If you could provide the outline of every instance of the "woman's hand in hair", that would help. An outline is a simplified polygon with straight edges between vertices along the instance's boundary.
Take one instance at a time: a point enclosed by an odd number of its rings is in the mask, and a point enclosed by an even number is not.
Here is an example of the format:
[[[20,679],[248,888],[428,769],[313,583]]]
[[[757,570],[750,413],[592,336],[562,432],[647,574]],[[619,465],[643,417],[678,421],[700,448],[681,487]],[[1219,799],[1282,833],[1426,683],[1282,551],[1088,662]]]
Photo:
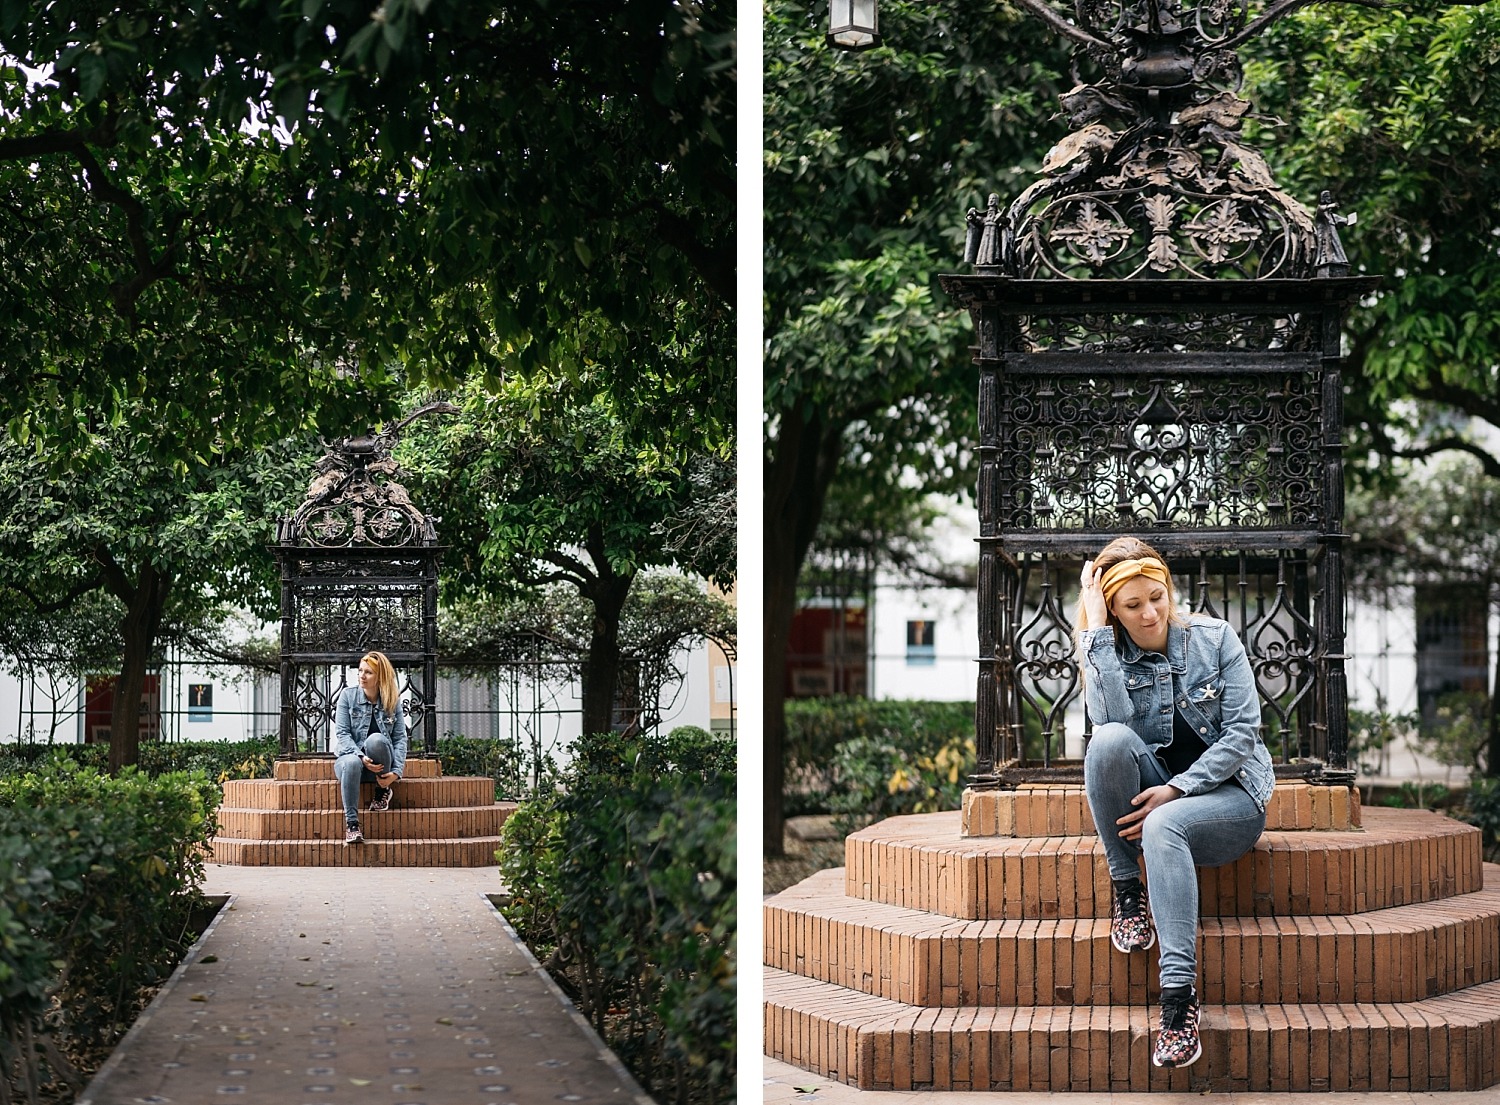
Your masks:
[[[1084,563],[1080,579],[1081,598],[1087,622],[1087,628],[1099,628],[1108,624],[1108,611],[1101,587],[1103,569],[1095,569],[1093,560],[1088,560]]]

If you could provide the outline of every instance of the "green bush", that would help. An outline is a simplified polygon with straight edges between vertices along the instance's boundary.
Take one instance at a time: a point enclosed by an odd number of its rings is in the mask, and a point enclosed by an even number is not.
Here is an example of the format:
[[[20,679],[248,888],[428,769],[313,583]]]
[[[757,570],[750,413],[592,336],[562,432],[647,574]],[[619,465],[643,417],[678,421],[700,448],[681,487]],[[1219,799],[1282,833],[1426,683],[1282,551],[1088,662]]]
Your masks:
[[[837,813],[848,827],[894,813],[955,808],[974,759],[974,703],[826,698],[787,702],[786,787],[784,809],[788,816],[807,813]]]
[[[1486,845],[1492,846],[1500,841],[1500,779],[1487,776],[1476,775],[1471,777],[1461,813],[1463,820],[1480,828]]]
[[[115,779],[71,762],[47,760],[27,774],[0,778],[0,991],[0,1057],[7,1096],[35,1097],[39,1085],[58,1079],[80,1089],[78,1074],[64,1055],[99,1048],[118,1038],[133,1017],[140,989],[164,979],[192,939],[191,916],[202,903],[205,846],[214,833],[218,789],[202,771],[169,773],[153,778],[131,768]]]
[[[679,729],[668,737],[605,734],[580,740],[559,791],[524,802],[506,824],[499,861],[511,898],[505,913],[640,1081],[660,1100],[708,1103],[733,1099],[735,1070],[735,912],[736,890],[733,742]]]
[[[157,776],[173,772],[200,771],[217,783],[230,779],[271,777],[279,747],[276,735],[239,741],[147,741],[140,744],[138,768],[144,775]],[[0,778],[22,774],[47,764],[71,763],[105,772],[108,762],[108,746],[103,744],[21,744],[0,744]]]
[[[785,753],[789,765],[815,766],[830,763],[839,745],[858,738],[880,738],[913,748],[937,748],[953,739],[973,738],[975,703],[833,697],[787,701],[786,706],[787,731]]]
[[[556,767],[550,756],[543,754],[539,763],[513,738],[473,738],[450,732],[445,734],[438,740],[437,753],[441,761],[443,773],[450,776],[488,776],[494,779],[497,800],[517,800],[534,789],[550,789],[556,777]]]
[[[900,746],[891,741],[861,737],[838,745],[832,765],[836,786],[827,799],[829,811],[837,815],[836,829],[844,835],[883,818],[899,814],[924,813],[961,808],[962,795],[974,763],[975,743],[972,734],[962,738],[950,738],[934,751]]]

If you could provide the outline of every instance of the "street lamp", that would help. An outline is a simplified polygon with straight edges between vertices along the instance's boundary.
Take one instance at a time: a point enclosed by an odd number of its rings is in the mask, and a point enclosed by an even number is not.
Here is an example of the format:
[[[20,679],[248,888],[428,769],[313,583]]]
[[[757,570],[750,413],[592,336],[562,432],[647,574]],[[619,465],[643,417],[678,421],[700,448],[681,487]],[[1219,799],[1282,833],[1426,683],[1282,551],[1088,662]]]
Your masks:
[[[830,0],[828,41],[830,45],[849,50],[863,50],[880,45],[880,36],[878,31],[877,0]]]

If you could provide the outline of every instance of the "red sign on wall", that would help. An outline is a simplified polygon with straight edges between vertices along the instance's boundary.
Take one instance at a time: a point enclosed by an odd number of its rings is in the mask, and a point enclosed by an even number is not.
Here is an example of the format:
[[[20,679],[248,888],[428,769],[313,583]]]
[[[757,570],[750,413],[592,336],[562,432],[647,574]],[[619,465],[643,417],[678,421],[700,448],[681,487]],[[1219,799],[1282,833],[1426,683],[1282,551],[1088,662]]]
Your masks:
[[[85,743],[109,743],[111,729],[111,721],[118,676],[92,677],[87,681],[85,697]],[[160,732],[160,677],[156,674],[146,674],[143,688],[138,730],[141,741],[158,739]]]

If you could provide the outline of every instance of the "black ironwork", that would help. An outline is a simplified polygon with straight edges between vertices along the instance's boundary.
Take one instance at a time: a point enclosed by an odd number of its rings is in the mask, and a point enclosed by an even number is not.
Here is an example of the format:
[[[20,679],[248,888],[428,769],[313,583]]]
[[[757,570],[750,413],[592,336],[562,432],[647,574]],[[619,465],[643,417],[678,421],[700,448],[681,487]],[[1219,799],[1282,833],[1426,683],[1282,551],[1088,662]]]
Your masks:
[[[275,552],[281,575],[281,694],[280,755],[289,758],[330,754],[335,702],[362,654],[374,649],[385,653],[397,670],[412,753],[432,756],[436,752],[437,568],[441,552],[433,518],[418,509],[399,480],[400,470],[390,453],[398,434],[413,418],[429,413],[457,411],[450,404],[431,404],[381,433],[347,438],[327,445],[302,503],[279,523]]]
[[[1006,207],[992,194],[984,211],[968,211],[965,255],[973,274],[942,277],[944,289],[971,312],[979,404],[979,630],[976,788],[1076,776],[1078,760],[1067,758],[1065,718],[1081,695],[1071,631],[1080,564],[1118,534],[1141,535],[1171,560],[1180,592],[1197,608],[1232,621],[1250,653],[1263,704],[1263,732],[1283,773],[1349,783],[1344,642],[1341,326],[1345,309],[1378,281],[1351,277],[1338,232],[1345,221],[1327,191],[1312,212],[1277,185],[1264,159],[1239,133],[1251,104],[1237,96],[1241,71],[1233,49],[1302,1],[1278,0],[1252,19],[1246,3],[1078,0],[1071,22],[1040,0],[1021,2],[1078,45],[1077,61],[1103,73],[1060,98],[1075,130],[1047,154],[1042,176]]]

